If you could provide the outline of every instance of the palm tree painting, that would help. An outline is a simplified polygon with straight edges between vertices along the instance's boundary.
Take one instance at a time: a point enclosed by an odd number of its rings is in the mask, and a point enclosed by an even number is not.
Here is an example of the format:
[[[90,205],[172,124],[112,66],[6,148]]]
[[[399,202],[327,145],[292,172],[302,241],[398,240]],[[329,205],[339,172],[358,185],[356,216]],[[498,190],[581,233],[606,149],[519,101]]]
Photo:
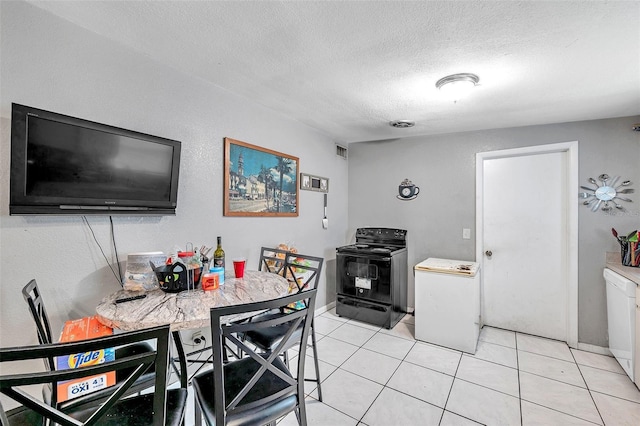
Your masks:
[[[224,163],[224,216],[298,216],[298,188],[297,179],[299,168],[299,158],[229,138],[225,138]]]
[[[279,195],[277,203],[277,211],[280,211],[280,201],[283,200],[283,180],[284,176],[288,175],[291,171],[292,160],[288,158],[282,157],[277,157],[278,163],[276,169],[279,173]]]

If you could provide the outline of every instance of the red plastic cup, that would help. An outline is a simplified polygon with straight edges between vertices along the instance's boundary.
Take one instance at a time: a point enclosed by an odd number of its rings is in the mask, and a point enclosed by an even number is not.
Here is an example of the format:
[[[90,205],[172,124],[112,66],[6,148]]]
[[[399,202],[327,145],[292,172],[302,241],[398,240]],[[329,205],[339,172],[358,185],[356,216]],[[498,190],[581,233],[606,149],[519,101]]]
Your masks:
[[[239,259],[233,259],[234,271],[236,279],[237,278],[243,278],[244,274],[246,259],[242,258],[237,258]]]

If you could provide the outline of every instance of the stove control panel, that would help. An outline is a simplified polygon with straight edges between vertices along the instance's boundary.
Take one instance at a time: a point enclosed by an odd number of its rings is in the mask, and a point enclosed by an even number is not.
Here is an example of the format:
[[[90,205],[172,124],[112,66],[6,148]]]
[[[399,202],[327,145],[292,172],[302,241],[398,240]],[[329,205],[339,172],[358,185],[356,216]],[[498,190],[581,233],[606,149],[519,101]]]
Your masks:
[[[356,231],[356,243],[363,243],[390,244],[404,246],[406,245],[406,236],[407,232],[406,230],[390,228],[358,228]]]

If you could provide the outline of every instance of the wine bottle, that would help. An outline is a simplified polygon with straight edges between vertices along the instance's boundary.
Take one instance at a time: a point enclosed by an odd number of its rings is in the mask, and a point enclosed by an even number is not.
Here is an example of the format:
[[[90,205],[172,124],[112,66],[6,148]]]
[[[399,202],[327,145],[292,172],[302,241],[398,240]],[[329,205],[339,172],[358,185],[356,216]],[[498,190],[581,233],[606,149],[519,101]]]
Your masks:
[[[214,256],[213,263],[215,267],[220,267],[224,268],[225,266],[225,253],[223,249],[222,248],[221,238],[219,235],[217,238],[217,247],[215,251],[214,252]]]

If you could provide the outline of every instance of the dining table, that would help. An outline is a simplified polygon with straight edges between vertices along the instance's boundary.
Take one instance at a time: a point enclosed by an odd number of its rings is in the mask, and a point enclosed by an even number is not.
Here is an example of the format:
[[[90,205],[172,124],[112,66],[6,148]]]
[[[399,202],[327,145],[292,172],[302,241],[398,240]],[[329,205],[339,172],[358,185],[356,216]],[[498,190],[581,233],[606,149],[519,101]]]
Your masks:
[[[136,292],[125,290],[119,290],[103,298],[96,308],[97,319],[107,326],[123,331],[131,331],[169,324],[178,354],[181,384],[185,389],[187,385],[187,363],[180,331],[183,330],[210,327],[210,308],[251,303],[275,299],[288,295],[290,291],[289,283],[284,277],[270,272],[246,270],[242,279],[228,275],[218,289],[205,291],[198,289],[173,293],[165,292],[159,289],[145,292]],[[228,317],[229,322],[244,320],[253,314],[242,314]],[[130,298],[128,301],[116,303],[116,301]]]

